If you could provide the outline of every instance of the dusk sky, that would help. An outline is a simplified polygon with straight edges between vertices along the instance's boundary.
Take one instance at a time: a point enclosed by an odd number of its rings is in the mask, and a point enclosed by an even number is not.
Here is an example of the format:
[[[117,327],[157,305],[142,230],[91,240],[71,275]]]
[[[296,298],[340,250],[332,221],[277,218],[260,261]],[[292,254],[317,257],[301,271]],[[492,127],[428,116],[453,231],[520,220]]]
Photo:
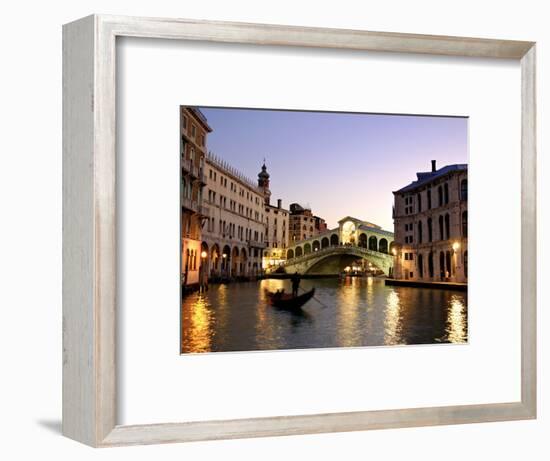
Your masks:
[[[430,159],[436,159],[438,169],[447,164],[468,163],[468,149],[467,118],[338,113],[324,112],[304,112],[234,109],[201,108],[213,130],[208,137],[207,148],[256,182],[258,173],[265,157],[271,183],[272,205],[281,197],[285,209],[294,202],[310,206],[314,214],[326,219],[329,228],[337,227],[337,221],[348,215],[377,224],[393,232],[392,210],[393,192],[416,180],[416,171],[430,171]]]

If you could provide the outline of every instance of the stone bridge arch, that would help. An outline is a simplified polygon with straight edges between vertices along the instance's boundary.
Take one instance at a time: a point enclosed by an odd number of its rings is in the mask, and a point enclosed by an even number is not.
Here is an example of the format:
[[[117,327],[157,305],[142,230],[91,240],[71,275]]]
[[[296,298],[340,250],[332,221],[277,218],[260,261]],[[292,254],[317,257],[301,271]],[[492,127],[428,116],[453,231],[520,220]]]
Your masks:
[[[363,259],[371,263],[382,271],[385,275],[389,275],[393,266],[393,258],[391,255],[356,246],[332,246],[312,253],[304,254],[291,260],[287,260],[284,266],[287,273],[297,272],[303,274],[331,274],[336,275],[340,273],[340,268],[349,261],[350,264],[352,260]]]

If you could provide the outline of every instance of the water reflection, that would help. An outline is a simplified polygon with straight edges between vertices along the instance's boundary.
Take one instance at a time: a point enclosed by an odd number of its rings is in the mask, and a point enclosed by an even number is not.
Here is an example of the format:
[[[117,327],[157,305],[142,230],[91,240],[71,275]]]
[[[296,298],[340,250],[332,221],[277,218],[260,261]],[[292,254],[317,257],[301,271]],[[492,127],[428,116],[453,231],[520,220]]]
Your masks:
[[[385,320],[385,335],[384,344],[389,345],[401,344],[400,330],[401,332],[400,304],[399,295],[396,290],[392,290],[387,294]]]
[[[184,310],[184,314],[182,324],[182,342],[186,344],[190,351],[197,352],[207,352],[211,350],[211,344],[212,332],[211,328],[213,324],[213,310],[206,297],[200,295],[194,300],[192,309]]]
[[[459,296],[453,295],[451,299],[447,323],[447,330],[448,341],[452,343],[459,343],[467,341],[467,332],[466,309],[465,303],[463,301]]]
[[[438,290],[385,286],[383,280],[372,278],[349,278],[345,280],[331,279],[303,280],[301,288],[308,291],[313,285],[316,289],[315,297],[304,306],[303,313],[297,314],[271,307],[267,302],[264,289],[292,291],[288,280],[273,280],[225,285],[212,285],[205,295],[193,294],[184,299],[182,305],[182,352],[240,351],[307,348],[373,346],[405,344],[460,343],[467,342],[467,293]]]

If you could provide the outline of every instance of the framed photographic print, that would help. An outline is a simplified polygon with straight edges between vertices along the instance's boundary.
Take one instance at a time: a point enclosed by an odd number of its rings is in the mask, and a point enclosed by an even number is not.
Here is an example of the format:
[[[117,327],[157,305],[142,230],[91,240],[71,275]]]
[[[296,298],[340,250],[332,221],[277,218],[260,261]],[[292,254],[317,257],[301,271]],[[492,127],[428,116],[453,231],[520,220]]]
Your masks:
[[[467,118],[223,108],[181,107],[182,278],[181,353],[449,343],[467,343],[468,212],[467,207]],[[251,164],[256,156],[255,179],[236,168],[233,164]],[[400,168],[387,168],[387,157],[400,164]],[[262,151],[275,152],[272,158],[262,160]],[[285,198],[284,207],[282,198],[274,198],[278,190]],[[336,151],[343,152],[342,158],[332,158]],[[415,172],[425,166],[429,171]]]
[[[63,433],[95,447],[527,419],[536,417],[536,218],[535,43],[529,42],[185,20],[92,16],[64,25],[63,324]]]

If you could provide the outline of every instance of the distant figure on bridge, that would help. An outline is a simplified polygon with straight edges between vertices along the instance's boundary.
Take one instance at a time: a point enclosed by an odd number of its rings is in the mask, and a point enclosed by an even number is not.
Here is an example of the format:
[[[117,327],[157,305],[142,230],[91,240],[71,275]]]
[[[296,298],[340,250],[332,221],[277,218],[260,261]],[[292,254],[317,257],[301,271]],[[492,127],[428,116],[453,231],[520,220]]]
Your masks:
[[[297,271],[291,276],[292,288],[292,296],[294,297],[298,296],[298,292],[301,278]]]

